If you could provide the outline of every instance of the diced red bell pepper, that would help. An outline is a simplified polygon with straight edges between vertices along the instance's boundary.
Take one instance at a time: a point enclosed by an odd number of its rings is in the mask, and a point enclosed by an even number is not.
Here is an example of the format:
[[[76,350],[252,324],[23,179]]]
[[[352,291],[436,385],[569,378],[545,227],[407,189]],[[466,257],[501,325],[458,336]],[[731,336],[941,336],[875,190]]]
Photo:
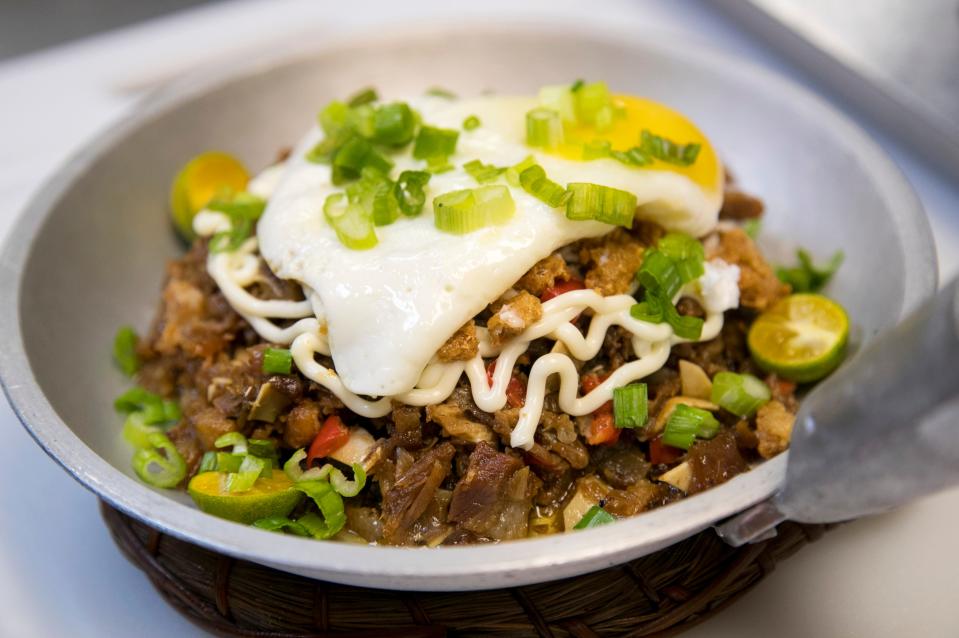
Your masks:
[[[610,404],[605,404],[598,410],[593,413],[589,431],[587,435],[587,442],[591,445],[613,445],[618,441],[621,431],[614,424],[614,416]],[[609,405],[609,409],[605,408]]]
[[[507,385],[506,392],[507,404],[514,409],[525,405],[526,387],[525,383],[515,375],[513,375]],[[486,371],[487,373],[488,384],[492,386],[496,363],[495,359],[488,364]]]
[[[541,302],[545,302],[562,294],[576,290],[584,289],[585,286],[583,281],[574,278],[564,282],[560,282],[546,289],[541,296]]]
[[[314,460],[321,459],[331,454],[346,444],[350,437],[349,430],[338,416],[332,415],[327,418],[309,447],[307,459],[307,468],[313,467]]]
[[[680,459],[684,453],[684,450],[664,444],[661,436],[651,440],[649,444],[649,453],[651,463],[655,465],[664,464],[670,464],[674,463]]]
[[[603,375],[592,373],[581,376],[581,385],[583,393],[587,394],[591,392],[608,378],[608,374]]]

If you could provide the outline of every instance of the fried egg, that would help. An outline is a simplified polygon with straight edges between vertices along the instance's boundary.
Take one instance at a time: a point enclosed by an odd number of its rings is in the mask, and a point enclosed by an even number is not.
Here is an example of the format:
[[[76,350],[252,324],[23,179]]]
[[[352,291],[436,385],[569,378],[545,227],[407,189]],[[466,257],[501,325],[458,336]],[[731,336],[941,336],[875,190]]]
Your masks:
[[[330,166],[308,162],[304,156],[324,135],[314,127],[299,144],[274,190],[258,226],[260,253],[277,276],[302,283],[327,334],[334,367],[343,384],[355,394],[390,397],[411,390],[438,349],[459,328],[508,290],[531,266],[567,243],[608,233],[615,227],[596,221],[574,221],[517,187],[509,186],[517,210],[507,223],[460,235],[441,232],[434,224],[431,199],[446,192],[478,186],[462,165],[474,159],[496,166],[512,166],[532,154],[551,180],[563,185],[572,182],[594,183],[631,192],[638,197],[637,216],[698,237],[708,232],[716,225],[724,181],[722,165],[707,139],[683,116],[658,103],[635,97],[615,96],[621,115],[602,136],[615,150],[634,147],[643,128],[683,144],[700,144],[698,159],[688,167],[657,161],[645,167],[629,166],[608,158],[584,161],[576,139],[592,132],[571,127],[565,143],[548,152],[525,145],[525,113],[538,105],[536,98],[491,96],[464,100],[424,97],[407,101],[427,125],[460,130],[456,152],[449,159],[454,169],[431,176],[423,214],[376,228],[379,243],[370,250],[351,250],[341,243],[321,212],[326,197],[343,189],[332,184]],[[393,176],[406,169],[425,170],[425,162],[412,159],[408,149],[393,156]],[[466,117],[476,116],[482,124],[472,131],[461,130]]]

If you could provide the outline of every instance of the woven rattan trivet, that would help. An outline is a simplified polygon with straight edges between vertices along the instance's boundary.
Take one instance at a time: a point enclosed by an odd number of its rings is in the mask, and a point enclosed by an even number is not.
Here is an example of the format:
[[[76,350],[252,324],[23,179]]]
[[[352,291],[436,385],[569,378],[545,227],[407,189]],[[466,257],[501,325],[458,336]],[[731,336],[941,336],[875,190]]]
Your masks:
[[[778,563],[823,534],[825,526],[783,523],[773,539],[740,548],[730,548],[709,530],[656,553],[607,570],[550,583],[503,590],[459,593],[421,593],[374,590],[311,580],[244,561],[232,559],[163,534],[101,503],[102,515],[121,551],[147,574],[159,592],[188,619],[219,635],[264,638],[366,638],[471,636],[524,638],[621,636],[660,637],[676,635],[721,611],[760,581]]]

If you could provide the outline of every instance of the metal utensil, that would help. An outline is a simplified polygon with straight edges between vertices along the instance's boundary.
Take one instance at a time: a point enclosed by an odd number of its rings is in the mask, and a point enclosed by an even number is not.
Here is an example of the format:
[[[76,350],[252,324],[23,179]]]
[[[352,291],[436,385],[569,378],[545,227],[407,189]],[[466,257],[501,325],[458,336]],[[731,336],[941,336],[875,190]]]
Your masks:
[[[803,401],[793,432],[785,481],[780,491],[771,499],[716,527],[722,537],[735,546],[764,537],[777,524],[786,519],[810,523],[838,522],[885,511],[932,492],[959,483],[959,365],[959,281],[957,277],[898,326],[877,339],[858,356]]]

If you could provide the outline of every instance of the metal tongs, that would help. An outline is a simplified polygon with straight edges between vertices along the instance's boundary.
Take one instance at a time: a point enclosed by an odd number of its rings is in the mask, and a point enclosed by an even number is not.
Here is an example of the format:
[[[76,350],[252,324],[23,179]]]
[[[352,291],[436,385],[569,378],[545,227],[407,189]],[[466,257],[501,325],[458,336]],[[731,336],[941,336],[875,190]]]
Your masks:
[[[898,326],[879,337],[803,400],[794,426],[784,485],[773,497],[715,526],[718,533],[727,543],[736,546],[769,538],[784,519],[806,523],[832,523],[883,512],[925,495],[959,483],[959,277],[946,286]]]

